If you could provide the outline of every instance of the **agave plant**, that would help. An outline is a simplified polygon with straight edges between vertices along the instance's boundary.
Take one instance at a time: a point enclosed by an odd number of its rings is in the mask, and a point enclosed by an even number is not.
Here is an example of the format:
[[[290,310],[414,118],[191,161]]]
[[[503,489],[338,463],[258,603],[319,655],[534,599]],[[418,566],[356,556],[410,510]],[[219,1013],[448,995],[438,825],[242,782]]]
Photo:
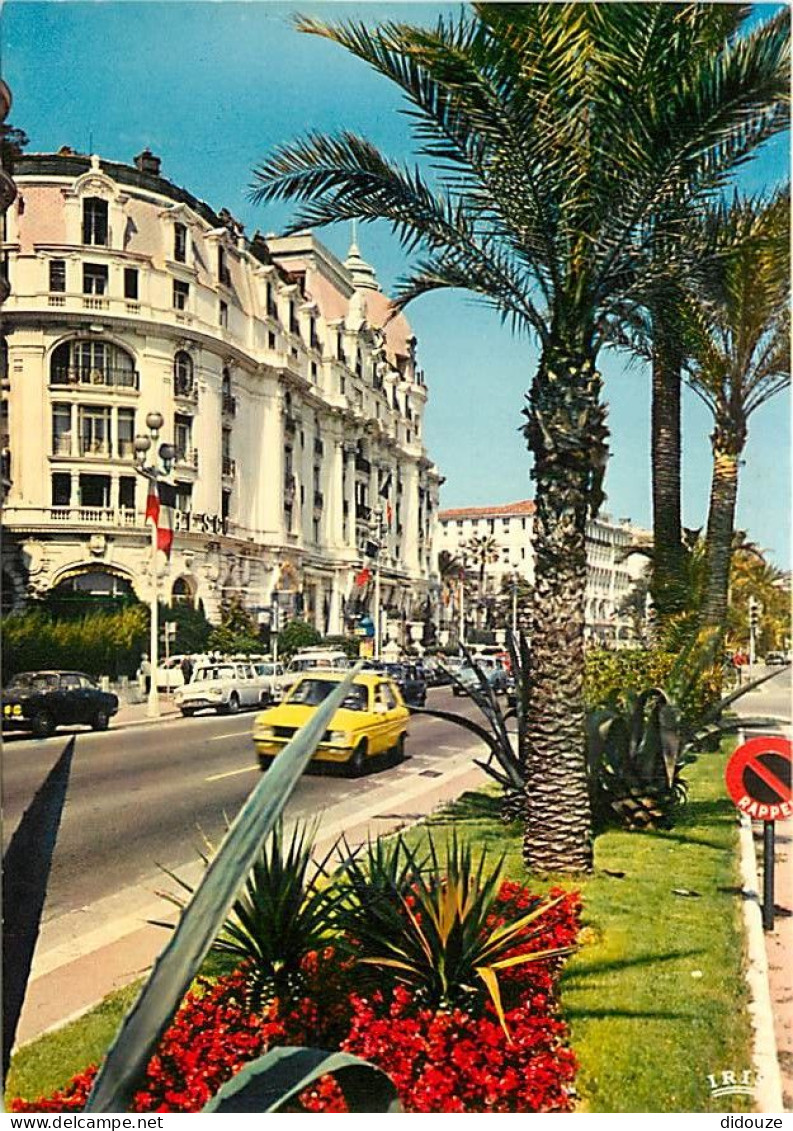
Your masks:
[[[313,850],[318,823],[298,822],[287,835],[280,817],[256,858],[245,882],[220,932],[211,945],[212,952],[229,956],[244,967],[250,1004],[254,1009],[275,998],[287,1003],[301,987],[301,965],[307,954],[320,950],[334,937],[335,913],[341,894],[325,866],[335,850],[335,844],[321,860],[313,861]],[[182,909],[186,899],[177,893],[161,892],[162,897]],[[162,868],[185,892],[192,896],[193,888],[175,873]],[[210,855],[202,853],[205,865],[209,865]],[[156,923],[161,926],[172,928],[170,923]]]
[[[390,975],[393,982],[408,986],[424,1005],[441,1009],[461,1004],[486,991],[506,1032],[506,1026],[498,978],[500,970],[569,953],[572,948],[526,950],[545,928],[544,917],[562,898],[540,901],[526,914],[501,926],[492,926],[503,859],[491,867],[484,850],[476,860],[469,846],[461,844],[454,832],[444,847],[443,860],[431,834],[427,839],[428,859],[420,859],[400,836],[386,861],[376,860],[372,873],[356,859],[346,867],[352,896],[343,906],[340,917],[347,934],[354,940],[354,951],[358,964],[377,971],[378,986]]]

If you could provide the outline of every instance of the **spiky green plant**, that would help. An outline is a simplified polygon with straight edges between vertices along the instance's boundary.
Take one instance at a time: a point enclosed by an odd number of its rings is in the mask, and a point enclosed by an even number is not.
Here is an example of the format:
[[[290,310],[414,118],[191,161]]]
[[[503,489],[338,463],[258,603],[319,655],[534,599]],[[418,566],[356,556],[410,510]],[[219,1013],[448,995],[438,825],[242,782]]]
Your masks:
[[[390,981],[408,986],[422,1003],[435,1008],[446,1008],[468,1002],[483,993],[491,999],[502,1024],[506,1029],[498,976],[500,970],[569,953],[571,948],[531,950],[531,944],[544,929],[543,917],[561,900],[538,900],[527,914],[496,928],[489,921],[495,910],[503,859],[492,866],[484,850],[476,859],[469,846],[459,842],[455,831],[440,852],[431,834],[427,834],[428,859],[423,859],[399,837],[388,857],[376,861],[371,873],[356,860],[346,866],[352,897],[343,905],[339,919],[354,942],[353,952],[359,965],[374,971],[379,987]]]

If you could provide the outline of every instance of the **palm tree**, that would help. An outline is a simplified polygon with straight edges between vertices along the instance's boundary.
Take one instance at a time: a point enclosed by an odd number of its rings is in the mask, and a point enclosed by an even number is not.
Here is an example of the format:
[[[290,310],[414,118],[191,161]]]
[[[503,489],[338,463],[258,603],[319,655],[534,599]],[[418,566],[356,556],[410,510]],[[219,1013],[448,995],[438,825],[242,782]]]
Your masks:
[[[429,162],[433,178],[388,159],[372,143],[346,130],[332,137],[314,133],[278,150],[256,169],[255,200],[292,198],[304,201],[289,230],[349,220],[387,220],[409,251],[421,246],[424,252],[397,295],[399,305],[438,288],[465,288],[478,294],[518,331],[537,336],[542,354],[527,397],[524,432],[534,457],[536,596],[533,612],[525,860],[531,868],[573,870],[592,867],[591,817],[586,774],[583,689],[586,521],[602,503],[608,434],[597,357],[611,322],[648,290],[648,275],[667,271],[667,262],[649,259],[659,213],[670,232],[687,217],[691,201],[723,184],[730,168],[784,121],[786,12],[742,39],[690,60],[681,28],[707,5],[534,3],[516,5],[480,4],[429,29],[390,22],[372,30],[356,22],[332,26],[302,18],[298,27],[341,44],[399,86],[409,100],[420,157]],[[663,76],[663,98],[655,97],[658,75]]]
[[[720,627],[726,623],[740,460],[747,440],[749,417],[790,383],[790,253],[789,190],[783,191],[765,203],[735,197],[731,204],[716,206],[702,223],[717,230],[722,253],[701,276],[687,306],[687,324],[691,329],[688,381],[713,414],[715,425],[711,438],[713,466],[706,539],[707,583],[702,612],[702,625]]]

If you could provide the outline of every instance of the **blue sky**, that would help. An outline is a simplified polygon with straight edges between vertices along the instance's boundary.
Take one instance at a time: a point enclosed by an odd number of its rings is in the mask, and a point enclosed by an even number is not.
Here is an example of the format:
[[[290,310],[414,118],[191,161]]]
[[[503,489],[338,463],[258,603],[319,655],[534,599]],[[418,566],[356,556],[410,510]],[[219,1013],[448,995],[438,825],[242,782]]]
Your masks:
[[[2,8],[2,69],[15,97],[11,121],[30,135],[30,152],[52,151],[65,144],[125,162],[147,145],[163,159],[163,174],[217,208],[225,205],[252,231],[277,232],[290,215],[291,205],[251,206],[247,196],[252,167],[274,147],[309,129],[350,128],[366,136],[397,158],[411,157],[410,129],[396,90],[338,47],[293,30],[289,18],[297,11],[329,18],[359,17],[373,21],[393,16],[425,23],[453,7],[424,4],[281,3],[276,1],[202,3],[160,2],[32,3],[10,0]],[[521,406],[538,357],[531,341],[513,338],[496,316],[459,292],[423,298],[408,310],[431,395],[424,438],[447,481],[441,494],[444,507],[510,501],[532,495],[528,455],[519,431]],[[790,568],[790,401],[784,393],[752,419],[740,489],[737,522],[785,568]],[[650,525],[649,371],[643,366],[601,353],[612,438],[612,456],[607,474],[608,512]],[[693,395],[686,395],[684,409],[684,523],[696,527],[705,522],[710,477],[709,414]],[[404,271],[404,255],[385,225],[361,230],[358,241],[386,290]],[[741,174],[741,184],[752,193],[779,183],[788,173],[788,137],[775,139]],[[326,230],[320,237],[343,258],[350,239],[346,230]],[[758,18],[775,9],[757,6]]]

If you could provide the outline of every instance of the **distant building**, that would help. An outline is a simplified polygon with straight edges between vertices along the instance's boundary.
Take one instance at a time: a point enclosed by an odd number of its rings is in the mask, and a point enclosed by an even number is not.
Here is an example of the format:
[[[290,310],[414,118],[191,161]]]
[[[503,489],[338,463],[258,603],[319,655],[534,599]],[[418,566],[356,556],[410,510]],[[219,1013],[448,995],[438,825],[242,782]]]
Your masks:
[[[618,610],[645,569],[646,559],[637,555],[624,556],[629,547],[647,543],[649,535],[626,519],[614,520],[603,514],[587,523],[587,556],[588,570],[586,596],[585,631],[588,639],[612,642],[627,639],[631,632],[631,618]],[[491,598],[502,592],[504,580],[517,573],[530,584],[534,584],[534,558],[531,543],[535,506],[531,499],[513,503],[441,510],[438,516],[437,550],[439,555],[444,551],[459,559],[474,540],[491,538],[495,560],[484,562],[484,596]],[[469,566],[469,575],[478,575],[480,567],[478,562]]]
[[[383,605],[388,615],[403,623],[431,594],[432,544],[440,478],[423,444],[423,421],[427,392],[409,323],[392,306],[354,244],[343,264],[309,232],[286,238],[247,237],[228,211],[216,211],[160,175],[160,159],[144,150],[131,167],[64,149],[56,154],[26,154],[14,166],[19,195],[6,216],[5,249],[11,292],[3,307],[3,429],[11,472],[4,524],[11,537],[3,548],[3,599],[6,609],[56,588],[111,595],[131,591],[146,601],[151,591],[149,534],[144,522],[145,482],[134,470],[134,444],[152,410],[165,416],[161,439],[175,445],[176,535],[169,571],[158,583],[166,601],[197,602],[216,620],[224,601],[238,596],[250,610],[266,609],[277,592],[284,610],[302,614],[324,632],[340,633],[371,600],[371,587],[357,586],[362,546],[371,539],[379,508],[389,516],[381,552]]]

